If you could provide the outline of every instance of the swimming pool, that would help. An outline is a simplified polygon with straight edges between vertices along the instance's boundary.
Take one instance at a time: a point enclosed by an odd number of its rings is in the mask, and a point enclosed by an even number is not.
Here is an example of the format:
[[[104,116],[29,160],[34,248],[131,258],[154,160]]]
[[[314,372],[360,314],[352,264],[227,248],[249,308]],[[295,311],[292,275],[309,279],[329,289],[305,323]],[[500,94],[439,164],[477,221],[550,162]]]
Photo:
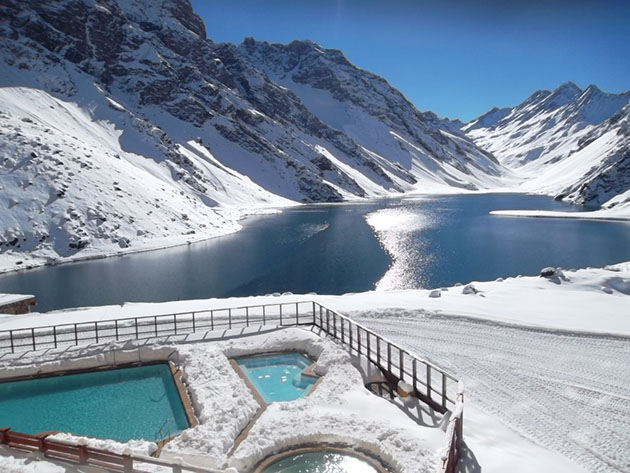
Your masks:
[[[265,402],[269,403],[279,401],[290,401],[306,395],[311,391],[317,378],[302,373],[304,369],[309,367],[313,362],[308,357],[301,353],[295,352],[291,353],[280,353],[242,357],[235,360],[238,365],[250,382],[256,389]]]
[[[356,456],[346,453],[335,451],[327,451],[313,451],[291,454],[275,461],[261,470],[261,473],[378,473],[379,471],[366,461]]]
[[[16,431],[32,434],[44,431],[53,430],[91,437],[112,439],[125,442],[131,439],[144,439],[154,441],[173,435],[189,426],[185,411],[168,364],[167,363],[103,370],[0,383],[0,426],[7,426]]]

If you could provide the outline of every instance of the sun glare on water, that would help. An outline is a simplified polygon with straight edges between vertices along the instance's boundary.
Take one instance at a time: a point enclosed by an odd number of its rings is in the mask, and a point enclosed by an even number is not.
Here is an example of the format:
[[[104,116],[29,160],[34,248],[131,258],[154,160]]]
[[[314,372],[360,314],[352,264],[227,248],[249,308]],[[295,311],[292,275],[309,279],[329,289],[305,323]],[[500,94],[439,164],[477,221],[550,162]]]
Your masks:
[[[376,290],[390,290],[412,288],[421,286],[423,270],[432,262],[432,257],[423,252],[424,245],[421,240],[423,231],[433,227],[435,223],[433,216],[423,213],[416,207],[402,207],[400,208],[390,208],[378,210],[365,216],[367,223],[371,226],[384,249],[392,259],[392,264],[384,276],[376,284]]]

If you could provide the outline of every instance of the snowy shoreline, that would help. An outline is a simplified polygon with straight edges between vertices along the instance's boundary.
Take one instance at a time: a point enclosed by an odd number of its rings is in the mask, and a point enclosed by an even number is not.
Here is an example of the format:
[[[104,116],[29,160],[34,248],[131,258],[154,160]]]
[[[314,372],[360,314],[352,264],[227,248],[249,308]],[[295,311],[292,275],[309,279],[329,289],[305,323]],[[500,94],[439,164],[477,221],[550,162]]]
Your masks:
[[[488,212],[490,215],[514,217],[533,218],[554,218],[577,219],[611,221],[620,221],[625,222],[630,221],[630,207],[627,212],[616,212],[612,209],[597,210],[589,212],[567,212],[557,211],[535,210],[497,210]]]
[[[204,242],[239,232],[243,227],[239,222],[250,217],[281,213],[284,209],[308,206],[325,206],[363,204],[384,200],[430,198],[444,196],[467,195],[502,194],[542,195],[538,193],[510,188],[502,188],[469,190],[436,185],[428,194],[425,187],[422,192],[412,192],[375,198],[354,200],[332,203],[295,203],[282,206],[276,205],[234,209],[225,207],[217,209],[225,219],[233,221],[234,226],[224,226],[214,232],[205,234],[173,235],[156,239],[134,241],[134,246],[113,249],[105,248],[88,248],[79,252],[74,255],[65,257],[60,256],[54,257],[47,254],[41,254],[36,250],[32,252],[13,252],[0,254],[0,275],[40,268],[137,254],[156,251]],[[571,212],[526,211],[511,210],[507,211],[490,211],[491,215],[529,216],[530,212],[540,213],[567,214],[567,217],[578,218],[587,218],[574,216]],[[597,217],[603,220],[630,220],[630,209],[627,216],[615,217]],[[378,232],[370,222],[366,222],[373,232],[376,238],[380,240]],[[607,209],[594,212],[609,212]],[[393,255],[388,254],[393,264]],[[23,263],[17,265],[18,260]]]
[[[232,217],[236,223],[235,227],[224,227],[218,232],[205,235],[201,234],[189,235],[173,235],[169,237],[155,239],[139,243],[139,247],[131,247],[117,249],[113,251],[104,250],[100,252],[94,248],[95,253],[87,254],[78,253],[72,256],[52,258],[45,256],[40,256],[29,253],[16,253],[0,255],[0,275],[42,268],[48,266],[55,266],[137,254],[162,250],[200,243],[233,234],[244,228],[238,222],[254,216],[281,213],[284,209],[293,207],[288,205],[284,207],[273,206],[235,210],[238,214]],[[23,261],[21,265],[16,265],[15,261]],[[224,210],[235,211],[232,209],[220,209]]]

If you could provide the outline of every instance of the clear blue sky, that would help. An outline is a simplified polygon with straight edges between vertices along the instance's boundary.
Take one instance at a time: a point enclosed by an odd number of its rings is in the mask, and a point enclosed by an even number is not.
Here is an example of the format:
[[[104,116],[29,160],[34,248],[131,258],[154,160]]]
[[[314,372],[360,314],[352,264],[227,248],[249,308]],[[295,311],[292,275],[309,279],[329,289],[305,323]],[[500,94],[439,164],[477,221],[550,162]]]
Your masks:
[[[431,110],[440,115],[467,121],[495,106],[516,105],[536,89],[552,89],[570,79],[582,88],[592,83],[609,92],[619,92],[630,89],[630,1],[536,0],[469,0],[416,0],[229,0],[222,2],[207,0],[192,0],[193,6],[205,21],[209,38],[215,41],[239,43],[248,35],[260,40],[285,43],[295,39],[310,39],[328,48],[341,49],[354,64],[384,77],[407,96],[421,110]]]

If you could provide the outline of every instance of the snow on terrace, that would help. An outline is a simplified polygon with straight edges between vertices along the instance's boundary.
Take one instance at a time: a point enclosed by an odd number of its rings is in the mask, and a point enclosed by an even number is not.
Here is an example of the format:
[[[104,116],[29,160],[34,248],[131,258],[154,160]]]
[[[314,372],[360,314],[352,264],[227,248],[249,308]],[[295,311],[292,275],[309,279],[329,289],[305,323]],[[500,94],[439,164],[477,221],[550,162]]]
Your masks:
[[[162,458],[181,459],[186,463],[218,468],[235,467],[241,472],[250,471],[258,462],[272,454],[307,443],[338,442],[368,451],[384,461],[397,473],[417,473],[434,471],[445,434],[438,424],[441,416],[426,412],[418,424],[411,412],[420,408],[411,401],[407,410],[366,390],[362,375],[353,364],[350,355],[336,344],[307,330],[294,328],[204,342],[183,344],[175,346],[147,343],[140,341],[121,342],[55,351],[39,352],[15,359],[1,361],[5,377],[75,368],[83,368],[140,359],[146,361],[165,358],[177,348],[184,376],[200,425],[184,431],[165,446],[160,454]],[[309,396],[290,402],[269,404],[233,453],[229,455],[236,438],[254,417],[260,406],[244,382],[229,364],[229,358],[264,352],[274,352],[288,350],[304,351],[317,360],[315,372],[324,377]],[[132,441],[126,444],[109,441],[82,438],[88,445],[117,452],[129,449],[141,455],[156,451],[156,445],[150,442]],[[22,471],[19,458],[6,448],[0,450],[0,464],[12,471]],[[55,438],[77,440],[81,438],[60,433]],[[74,466],[58,464],[63,471],[76,471]],[[50,462],[42,461],[41,471],[45,471]]]
[[[289,295],[173,302],[156,304],[130,304],[0,318],[0,329],[153,314],[313,299],[328,307],[353,316],[369,327],[452,371],[466,383],[465,439],[469,449],[465,452],[465,471],[503,472],[507,471],[519,473],[545,471],[561,473],[630,471],[630,436],[626,428],[630,421],[630,400],[627,393],[630,379],[630,261],[608,267],[566,271],[554,280],[536,277],[519,277],[487,282],[473,282],[476,291],[463,291],[463,287],[443,288],[439,297],[430,297],[430,290],[385,291],[337,296],[311,295],[307,296]],[[264,449],[272,432],[290,436],[293,432],[259,424],[261,428],[252,430],[251,439],[260,441],[255,448]],[[248,443],[234,451],[235,458],[244,457]]]

